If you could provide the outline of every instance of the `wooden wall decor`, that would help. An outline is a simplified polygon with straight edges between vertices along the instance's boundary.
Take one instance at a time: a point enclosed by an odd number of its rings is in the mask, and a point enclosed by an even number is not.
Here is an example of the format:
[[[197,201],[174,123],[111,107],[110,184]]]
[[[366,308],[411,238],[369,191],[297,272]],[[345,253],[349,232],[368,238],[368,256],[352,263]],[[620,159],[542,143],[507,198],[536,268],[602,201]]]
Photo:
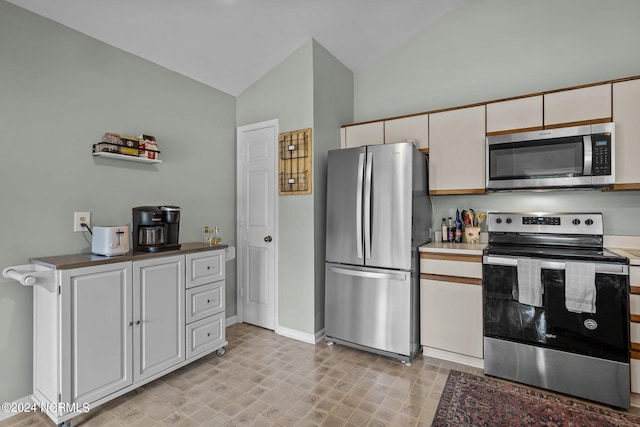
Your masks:
[[[312,132],[311,128],[287,132],[279,133],[279,195],[308,194],[312,194]]]

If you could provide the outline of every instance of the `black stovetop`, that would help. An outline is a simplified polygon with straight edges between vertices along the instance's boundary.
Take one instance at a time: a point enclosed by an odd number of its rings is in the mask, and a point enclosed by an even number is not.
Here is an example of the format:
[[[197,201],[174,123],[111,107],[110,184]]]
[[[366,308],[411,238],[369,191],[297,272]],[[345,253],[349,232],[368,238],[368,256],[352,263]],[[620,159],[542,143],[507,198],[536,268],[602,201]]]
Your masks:
[[[535,245],[530,246],[524,245],[520,246],[496,244],[491,244],[484,249],[484,255],[492,256],[508,256],[518,258],[526,257],[533,258],[555,259],[565,261],[583,261],[628,264],[627,258],[601,248],[589,248],[559,247]]]

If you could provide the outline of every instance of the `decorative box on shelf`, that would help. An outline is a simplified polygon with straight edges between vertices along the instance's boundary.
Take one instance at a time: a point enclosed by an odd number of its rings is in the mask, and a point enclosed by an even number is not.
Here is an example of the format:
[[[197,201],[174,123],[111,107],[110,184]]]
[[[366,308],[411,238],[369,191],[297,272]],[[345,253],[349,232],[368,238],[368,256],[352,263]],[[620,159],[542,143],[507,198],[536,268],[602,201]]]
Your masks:
[[[161,163],[159,156],[160,151],[157,148],[157,143],[153,136],[143,135],[136,137],[121,136],[113,133],[105,133],[102,142],[93,144],[93,155],[98,156],[147,163]]]

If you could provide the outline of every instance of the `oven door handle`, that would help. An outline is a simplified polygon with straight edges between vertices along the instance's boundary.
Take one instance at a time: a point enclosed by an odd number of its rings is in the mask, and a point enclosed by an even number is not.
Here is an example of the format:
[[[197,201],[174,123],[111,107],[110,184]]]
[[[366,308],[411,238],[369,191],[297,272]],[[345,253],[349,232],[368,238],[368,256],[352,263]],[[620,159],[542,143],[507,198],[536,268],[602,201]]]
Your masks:
[[[595,266],[595,273],[606,274],[628,275],[628,265],[601,263],[593,263]],[[494,265],[513,266],[517,266],[517,258],[512,258],[489,256],[483,256],[483,264]],[[565,270],[565,261],[555,261],[541,260],[541,269],[552,270]]]

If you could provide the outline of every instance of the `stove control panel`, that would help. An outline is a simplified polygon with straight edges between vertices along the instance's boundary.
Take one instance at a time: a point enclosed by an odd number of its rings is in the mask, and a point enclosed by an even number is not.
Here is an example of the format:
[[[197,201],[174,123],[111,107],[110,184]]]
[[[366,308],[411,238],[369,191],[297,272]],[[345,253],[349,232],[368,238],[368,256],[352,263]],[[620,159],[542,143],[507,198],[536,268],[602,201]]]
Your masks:
[[[560,217],[556,216],[550,217],[538,216],[532,217],[534,216],[523,216],[522,219],[522,224],[529,225],[533,224],[538,225],[561,225],[561,221]]]
[[[493,212],[489,212],[487,216],[487,228],[488,232],[522,233],[543,233],[566,234],[603,235],[603,219],[601,213],[515,213],[509,212],[505,213]]]

